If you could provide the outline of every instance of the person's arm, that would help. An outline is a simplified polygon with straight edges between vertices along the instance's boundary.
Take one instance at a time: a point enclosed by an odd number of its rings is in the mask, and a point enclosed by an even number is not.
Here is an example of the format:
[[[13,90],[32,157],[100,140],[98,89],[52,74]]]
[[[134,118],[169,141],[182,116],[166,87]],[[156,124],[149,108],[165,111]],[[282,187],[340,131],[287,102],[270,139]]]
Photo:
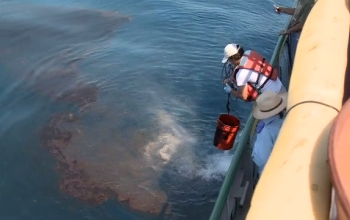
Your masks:
[[[283,30],[279,33],[282,34],[288,34],[296,32],[300,32],[301,31],[306,20],[314,4],[308,3],[310,4],[305,4],[301,10],[303,10],[302,11],[298,20],[297,19],[297,23],[292,27],[287,30]]]
[[[300,22],[298,23],[292,27],[286,30],[284,30],[280,31],[280,35],[284,35],[296,32],[300,32],[302,30],[304,23],[305,22]]]
[[[247,85],[252,75],[252,71],[250,70],[244,69],[240,69],[236,75],[237,89],[238,90],[231,90],[231,94],[235,95],[238,98],[242,99],[246,101],[248,98],[248,85]]]
[[[284,14],[294,15],[295,11],[295,8],[291,8],[277,7],[277,11],[278,10],[281,12],[286,13]]]
[[[242,99],[246,101],[248,97],[248,86],[246,85],[242,86],[239,86],[237,90],[232,89],[230,93],[234,95],[236,97]]]
[[[299,32],[302,30],[304,23],[305,22],[300,22],[298,23],[286,31],[286,32],[290,33]]]

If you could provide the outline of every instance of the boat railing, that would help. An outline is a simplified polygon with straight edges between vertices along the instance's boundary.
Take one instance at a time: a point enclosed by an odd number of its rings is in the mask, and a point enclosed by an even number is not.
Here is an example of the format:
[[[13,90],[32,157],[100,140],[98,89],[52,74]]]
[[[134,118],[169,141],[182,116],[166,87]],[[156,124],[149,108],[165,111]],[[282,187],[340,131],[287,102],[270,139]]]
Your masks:
[[[235,143],[234,150],[234,154],[232,160],[221,188],[209,220],[226,220],[231,219],[235,208],[232,207],[237,205],[232,203],[232,199],[229,199],[233,182],[242,163],[243,154],[247,148],[251,148],[251,144],[254,137],[254,133],[257,121],[252,114],[250,114],[247,121],[245,126],[242,132],[241,138]],[[270,62],[273,66],[278,67],[279,71],[279,77],[283,84],[288,90],[289,81],[291,70],[292,65],[290,57],[290,52],[288,40],[288,35],[281,35],[278,40],[271,58]],[[290,21],[289,19],[285,26],[286,30],[289,27]]]

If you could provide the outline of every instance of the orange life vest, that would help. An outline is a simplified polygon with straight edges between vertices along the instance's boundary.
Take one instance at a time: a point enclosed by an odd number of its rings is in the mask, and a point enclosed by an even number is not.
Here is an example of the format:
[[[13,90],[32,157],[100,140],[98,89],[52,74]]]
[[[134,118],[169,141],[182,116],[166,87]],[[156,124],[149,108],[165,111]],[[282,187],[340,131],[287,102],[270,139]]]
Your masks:
[[[242,58],[239,65],[235,67],[232,74],[234,83],[237,84],[236,77],[237,74],[240,69],[246,69],[255,71],[259,73],[257,80],[255,83],[248,82],[247,84],[248,88],[248,97],[246,101],[250,102],[256,100],[258,96],[260,91],[266,84],[269,80],[277,80],[278,76],[278,70],[273,67],[269,62],[258,53],[252,50],[251,50],[249,54],[243,54]],[[257,86],[260,80],[262,75],[266,76],[267,78],[262,84],[261,86]]]

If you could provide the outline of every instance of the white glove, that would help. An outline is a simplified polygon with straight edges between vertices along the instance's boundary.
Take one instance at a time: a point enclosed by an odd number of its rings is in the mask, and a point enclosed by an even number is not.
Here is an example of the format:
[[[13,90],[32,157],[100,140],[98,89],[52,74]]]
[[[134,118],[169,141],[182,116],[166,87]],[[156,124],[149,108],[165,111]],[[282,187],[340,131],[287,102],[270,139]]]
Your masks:
[[[228,86],[227,82],[224,88],[224,89],[226,93],[230,93],[232,89],[230,86],[229,84]]]

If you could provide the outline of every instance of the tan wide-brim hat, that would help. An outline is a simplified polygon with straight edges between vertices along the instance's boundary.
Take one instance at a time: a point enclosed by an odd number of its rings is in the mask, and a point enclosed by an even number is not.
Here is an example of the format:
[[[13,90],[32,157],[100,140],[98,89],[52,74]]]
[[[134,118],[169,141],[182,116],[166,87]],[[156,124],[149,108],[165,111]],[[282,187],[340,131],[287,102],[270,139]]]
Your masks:
[[[267,91],[258,96],[258,97],[256,101],[256,105],[253,110],[253,116],[257,119],[265,119],[273,116],[276,115],[282,111],[286,108],[287,104],[288,93],[286,92],[280,93],[276,93],[271,91]]]

